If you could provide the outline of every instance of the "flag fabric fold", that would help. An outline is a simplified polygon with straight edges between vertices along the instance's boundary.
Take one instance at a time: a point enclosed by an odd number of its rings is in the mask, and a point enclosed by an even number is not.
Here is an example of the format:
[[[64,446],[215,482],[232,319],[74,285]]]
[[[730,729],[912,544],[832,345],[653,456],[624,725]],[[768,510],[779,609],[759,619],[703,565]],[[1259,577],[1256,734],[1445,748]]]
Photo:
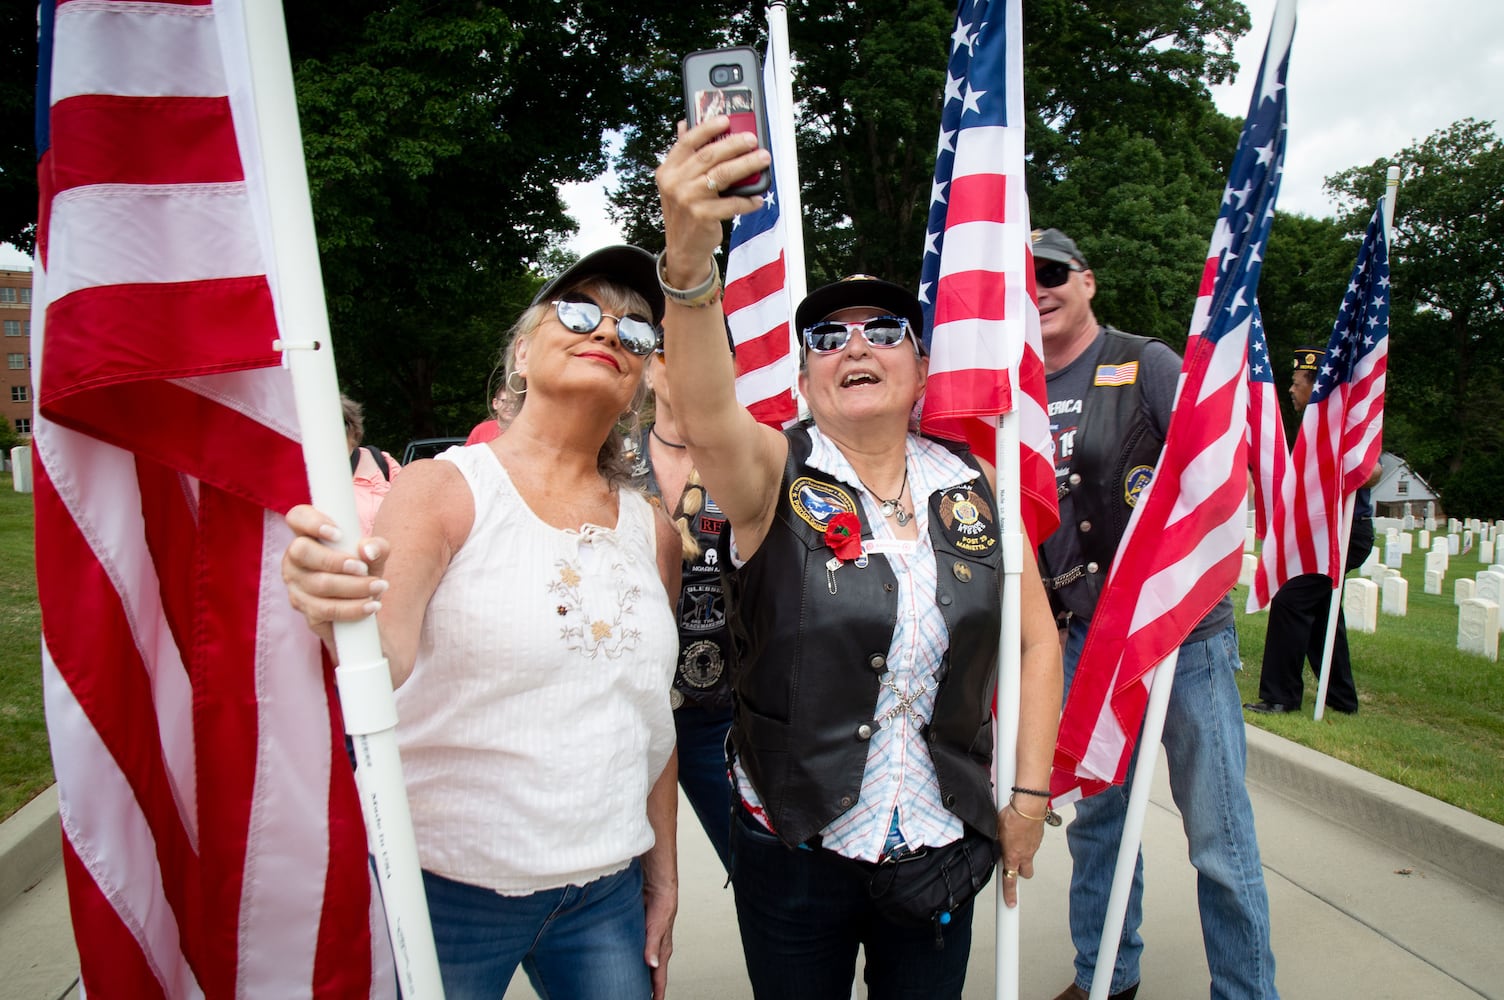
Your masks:
[[[1168,434],[1150,486],[1135,508],[1094,615],[1060,724],[1051,783],[1055,802],[1068,802],[1123,782],[1144,715],[1155,666],[1173,652],[1238,579],[1245,538],[1246,485],[1249,465],[1250,351],[1258,352],[1256,291],[1282,169],[1286,135],[1285,81],[1295,17],[1282,2],[1276,14],[1248,114],[1233,161],[1203,273]]]
[[[1053,450],[1048,421],[1038,310],[1034,291],[1028,204],[1023,179],[1025,143],[1022,86],[1022,15],[1019,0],[961,0],[952,37],[919,295],[925,314],[930,367],[920,426],[927,433],[967,442],[975,454],[995,462],[997,417],[1016,409],[1020,418],[1021,520],[1032,543],[1036,545],[1053,532],[1059,521]]]
[[[243,79],[248,61],[238,5],[220,2],[138,4],[43,0],[37,110],[39,214],[32,357],[38,404],[34,438],[37,577],[42,614],[44,696],[59,793],[69,897],[84,987],[90,994],[181,997],[392,995],[389,959],[371,886],[364,832],[330,673],[322,668],[320,645],[288,603],[279,562],[290,536],[280,513],[308,497],[289,374],[279,364],[274,286],[256,217],[257,173],[243,158],[255,145]]]
[[[1337,589],[1345,575],[1344,503],[1370,476],[1380,457],[1387,364],[1390,277],[1381,201],[1370,221],[1326,348],[1326,353],[1298,431],[1280,505],[1280,515],[1266,535],[1249,601],[1249,611],[1265,607],[1284,582],[1302,574],[1326,574]]]
[[[738,400],[760,422],[781,428],[798,416],[793,390],[796,381],[797,359],[791,348],[791,319],[795,307],[788,288],[785,248],[787,244],[786,225],[779,202],[780,183],[797,183],[797,179],[783,180],[770,164],[771,184],[760,210],[736,217],[733,222],[725,278],[724,309],[735,350],[736,390]],[[764,62],[763,85],[768,121],[775,122],[786,112],[781,106],[771,45]]]

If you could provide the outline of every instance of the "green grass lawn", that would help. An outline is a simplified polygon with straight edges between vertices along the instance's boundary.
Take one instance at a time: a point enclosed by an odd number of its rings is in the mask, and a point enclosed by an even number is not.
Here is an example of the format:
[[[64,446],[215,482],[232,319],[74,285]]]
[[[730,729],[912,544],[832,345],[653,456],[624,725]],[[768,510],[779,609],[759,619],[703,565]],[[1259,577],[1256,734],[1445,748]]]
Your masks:
[[[1472,552],[1452,559],[1442,597],[1423,594],[1424,555],[1418,551],[1407,558],[1403,573],[1410,583],[1409,612],[1405,619],[1380,614],[1377,634],[1350,634],[1353,667],[1362,705],[1354,717],[1329,712],[1319,724],[1310,718],[1316,685],[1308,670],[1305,713],[1294,716],[1249,716],[1251,722],[1276,734],[1504,824],[1504,665],[1456,651],[1456,610],[1451,597],[1453,580],[1484,568]],[[40,666],[40,621],[35,587],[32,495],[15,493],[10,474],[0,474],[0,819],[8,816],[53,781],[43,715]],[[1245,701],[1255,700],[1267,616],[1243,616],[1246,587],[1233,592],[1244,668],[1238,681]]]
[[[32,495],[14,492],[11,473],[0,473],[0,818],[8,817],[53,781],[42,703],[40,659],[40,621],[34,568]]]
[[[1451,558],[1441,596],[1424,594],[1424,553],[1417,551],[1405,557],[1402,574],[1409,583],[1408,612],[1404,618],[1379,614],[1376,634],[1348,633],[1354,676],[1360,699],[1360,712],[1351,717],[1329,712],[1320,723],[1311,719],[1317,685],[1308,667],[1303,713],[1292,716],[1246,716],[1253,725],[1504,824],[1504,665],[1456,650],[1457,610],[1452,597],[1454,581],[1486,568],[1473,552]],[[1240,586],[1234,592],[1242,659],[1246,665],[1238,680],[1245,701],[1256,701],[1267,614],[1243,615],[1248,589]]]

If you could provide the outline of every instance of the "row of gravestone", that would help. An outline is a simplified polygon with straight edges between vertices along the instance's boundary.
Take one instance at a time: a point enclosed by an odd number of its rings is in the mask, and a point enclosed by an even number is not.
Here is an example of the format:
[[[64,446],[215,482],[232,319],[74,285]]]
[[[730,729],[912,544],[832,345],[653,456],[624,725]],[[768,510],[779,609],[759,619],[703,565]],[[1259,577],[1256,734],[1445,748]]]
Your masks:
[[[1418,542],[1426,555],[1425,592],[1439,596],[1452,556],[1467,552],[1476,538],[1477,555],[1488,567],[1477,572],[1474,579],[1461,578],[1454,582],[1454,603],[1458,608],[1457,648],[1461,651],[1497,660],[1504,591],[1504,564],[1492,563],[1496,540],[1504,531],[1504,524],[1454,523],[1461,531],[1433,538],[1423,529]],[[1362,566],[1358,577],[1346,580],[1342,605],[1348,628],[1362,632],[1376,633],[1379,613],[1403,617],[1408,611],[1408,583],[1399,572],[1405,555],[1414,551],[1414,541],[1407,532],[1385,525],[1385,559],[1379,562],[1377,546]],[[1240,583],[1250,585],[1257,566],[1257,556],[1245,553]]]

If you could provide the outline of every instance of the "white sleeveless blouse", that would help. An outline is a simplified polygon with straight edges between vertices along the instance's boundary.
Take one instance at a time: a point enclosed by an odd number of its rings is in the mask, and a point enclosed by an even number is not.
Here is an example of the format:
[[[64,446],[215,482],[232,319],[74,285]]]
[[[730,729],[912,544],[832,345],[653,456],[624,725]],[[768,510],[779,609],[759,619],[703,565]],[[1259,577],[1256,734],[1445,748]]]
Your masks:
[[[441,580],[425,613],[414,671],[397,693],[399,744],[422,867],[439,875],[511,895],[583,883],[622,869],[654,844],[645,809],[648,792],[667,762],[675,740],[669,696],[678,646],[676,626],[657,567],[653,509],[639,493],[623,489],[616,528],[557,529],[541,521],[524,502],[488,445],[452,448],[439,457],[461,470],[475,498],[475,523]]]

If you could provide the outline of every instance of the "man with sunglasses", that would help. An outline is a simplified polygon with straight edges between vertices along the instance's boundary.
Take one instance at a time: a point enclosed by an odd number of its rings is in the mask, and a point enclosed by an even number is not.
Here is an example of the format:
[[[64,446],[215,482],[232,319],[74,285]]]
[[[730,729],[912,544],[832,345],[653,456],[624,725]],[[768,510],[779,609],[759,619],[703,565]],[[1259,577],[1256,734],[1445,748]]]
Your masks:
[[[1034,233],[1033,252],[1062,527],[1040,547],[1040,566],[1061,633],[1067,690],[1073,677],[1094,610],[1134,506],[1151,479],[1169,424],[1181,359],[1166,345],[1099,324],[1092,309],[1096,278],[1075,242],[1056,228]],[[1225,596],[1182,643],[1163,736],[1173,796],[1180,810],[1198,880],[1198,901],[1213,998],[1275,998],[1267,898],[1245,780],[1245,746],[1241,701],[1233,676],[1240,665],[1230,599]],[[1085,1000],[1090,990],[1131,788],[1128,783],[1079,801],[1066,835],[1073,862],[1069,922],[1076,951],[1074,980],[1056,1000]],[[1137,994],[1142,950],[1142,857],[1134,877],[1110,988],[1111,1000],[1128,1000]]]

